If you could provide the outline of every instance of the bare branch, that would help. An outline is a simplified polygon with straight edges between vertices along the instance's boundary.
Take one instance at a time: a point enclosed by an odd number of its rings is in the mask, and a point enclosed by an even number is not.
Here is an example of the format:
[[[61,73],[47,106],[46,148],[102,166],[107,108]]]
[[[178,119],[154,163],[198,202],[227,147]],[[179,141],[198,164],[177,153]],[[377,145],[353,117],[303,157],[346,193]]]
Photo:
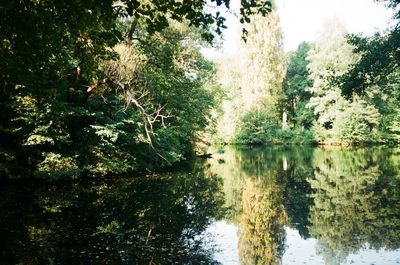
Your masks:
[[[84,99],[84,102],[86,102],[88,98],[92,95],[94,91],[98,89],[98,87],[111,81],[109,77],[97,80],[95,83],[89,85],[86,91]]]
[[[112,7],[113,8],[125,8],[129,7],[125,4],[121,2],[117,2],[113,4]]]

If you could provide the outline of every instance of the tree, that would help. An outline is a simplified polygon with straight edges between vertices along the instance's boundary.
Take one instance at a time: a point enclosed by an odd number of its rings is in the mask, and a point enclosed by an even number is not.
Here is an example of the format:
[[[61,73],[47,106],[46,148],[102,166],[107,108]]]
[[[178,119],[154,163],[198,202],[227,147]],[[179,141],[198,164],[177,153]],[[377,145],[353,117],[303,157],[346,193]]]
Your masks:
[[[347,111],[342,112],[339,117],[335,121],[333,128],[334,133],[341,141],[356,142],[360,143],[372,141],[376,140],[377,136],[377,130],[380,122],[381,116],[377,109],[375,106],[368,104],[365,100],[355,97],[346,110]]]
[[[308,67],[309,62],[308,58],[308,53],[312,47],[308,42],[301,42],[296,51],[290,55],[288,66],[287,66],[283,89],[286,97],[288,113],[289,113],[289,120],[291,120],[294,126],[299,126],[309,128],[311,125],[313,116],[309,109],[305,108],[305,106],[308,102],[311,96],[309,89],[312,85],[312,81],[309,76],[310,75]]]
[[[338,83],[340,83],[344,94],[348,97],[353,93],[361,94],[365,94],[372,85],[376,85],[381,86],[388,82],[388,77],[394,72],[398,72],[400,57],[400,51],[398,47],[400,46],[400,26],[398,22],[393,28],[382,34],[378,33],[371,37],[363,37],[359,35],[350,35],[347,40],[355,47],[354,52],[360,55],[361,59],[357,63],[353,64],[351,68],[338,79]],[[396,12],[393,18],[398,21],[400,18],[400,12],[398,8],[400,3],[396,0],[376,0],[379,2],[385,3],[388,7],[393,9]]]
[[[246,41],[242,41],[237,55],[235,63],[225,66],[225,68],[237,68],[227,72],[233,72],[237,77],[238,83],[229,83],[228,91],[240,99],[235,99],[231,101],[235,104],[225,111],[233,111],[235,124],[235,134],[232,138],[233,141],[244,144],[266,144],[274,135],[279,123],[281,114],[277,104],[282,97],[282,87],[284,72],[284,55],[282,45],[282,37],[277,13],[274,8],[267,16],[256,15],[251,17],[251,21],[247,28]],[[225,113],[224,119],[233,114]]]
[[[310,60],[309,67],[311,77],[314,81],[313,85],[310,90],[312,94],[308,107],[313,109],[317,119],[317,124],[327,129],[332,128],[333,124],[337,117],[347,106],[348,102],[341,96],[339,87],[332,86],[329,80],[335,76],[339,75],[347,70],[347,67],[357,59],[352,52],[352,47],[346,41],[345,36],[346,32],[344,26],[337,21],[331,21],[325,24],[324,30],[319,37],[314,48],[310,51],[308,59]]]
[[[266,17],[259,14],[251,16],[250,22],[246,28],[246,39],[241,41],[238,52],[230,58],[226,59],[219,63],[219,80],[227,96],[223,106],[224,112],[218,125],[218,130],[224,138],[222,141],[226,142],[239,141],[243,143],[257,144],[264,143],[264,140],[257,135],[252,136],[247,134],[253,132],[256,134],[271,130],[268,128],[260,128],[260,124],[270,124],[277,128],[280,117],[278,106],[278,102],[282,95],[282,86],[284,70],[284,57],[282,45],[282,37],[280,29],[279,18],[274,6],[272,10]],[[258,124],[250,124],[260,118],[265,118],[269,120],[258,121]],[[241,136],[254,139],[240,140]],[[249,124],[251,128],[246,128]],[[254,130],[255,127],[260,129]]]
[[[280,116],[277,112],[276,107],[278,100],[281,96],[282,92],[282,86],[284,71],[284,57],[282,45],[282,36],[279,23],[279,18],[277,13],[274,9],[268,16],[264,17],[259,15],[253,17],[247,29],[248,33],[246,42],[242,42],[240,49],[241,65],[241,88],[244,110],[257,109],[261,111],[265,110],[270,112],[271,116]]]
[[[194,140],[190,137],[198,132],[191,127],[177,135],[176,127],[164,128],[163,117],[174,115],[179,122],[179,129],[184,127],[184,119],[192,116],[180,112],[183,108],[200,104],[200,108],[211,108],[210,94],[199,90],[206,78],[199,77],[207,71],[198,72],[199,78],[192,80],[184,77],[185,72],[194,69],[186,65],[179,69],[179,80],[174,83],[172,75],[167,75],[166,60],[160,63],[161,67],[147,67],[158,62],[154,57],[144,63],[139,61],[147,56],[151,57],[151,49],[135,51],[133,57],[139,54],[143,57],[128,61],[139,64],[133,71],[157,78],[152,84],[154,89],[151,100],[137,101],[142,90],[125,89],[118,84],[118,73],[104,63],[112,61],[118,65],[119,57],[125,52],[145,47],[146,43],[140,41],[141,37],[157,40],[156,32],[167,32],[171,21],[180,21],[199,28],[199,33],[210,42],[214,33],[221,33],[224,17],[205,8],[206,1],[101,1],[84,1],[76,0],[63,3],[52,1],[14,1],[6,4],[0,4],[2,29],[0,35],[0,57],[2,61],[0,68],[0,105],[3,111],[0,115],[0,159],[2,175],[29,175],[33,172],[44,172],[43,177],[54,174],[75,175],[95,169],[104,172],[135,169],[139,163],[137,157],[163,156],[162,161],[175,161],[185,153]],[[163,104],[167,99],[162,97],[163,92],[171,88],[193,88],[187,96],[188,105],[173,105],[179,110],[174,114]],[[269,11],[269,1],[243,1],[241,16],[246,23],[249,16],[257,12],[264,14]],[[185,51],[183,37],[174,39],[174,47],[166,45],[159,47],[168,50],[165,58],[172,58],[178,54],[169,49],[180,47],[180,53]],[[200,69],[210,69],[211,65],[195,54],[192,61]],[[155,146],[149,141],[158,138],[160,150],[168,142],[174,142],[174,147],[164,152],[155,150]],[[143,84],[143,76],[131,76],[130,85]],[[229,0],[216,1],[216,5],[229,7]],[[198,126],[204,125],[204,119],[197,117]],[[162,36],[172,41],[173,34]],[[152,135],[159,128],[159,136]],[[129,46],[125,50],[122,41]],[[127,88],[127,80],[121,83]],[[128,96],[133,96],[126,105]]]
[[[359,98],[353,97],[352,101],[348,100],[341,95],[340,87],[333,81],[347,71],[349,67],[359,59],[358,55],[353,53],[353,46],[347,43],[346,38],[346,31],[337,21],[333,24],[327,25],[326,29],[316,44],[315,48],[310,51],[309,56],[310,63],[309,65],[311,76],[314,82],[311,88],[312,96],[307,106],[314,110],[317,119],[314,128],[314,132],[318,133],[321,141],[328,139],[340,141],[357,142],[375,141],[377,130],[380,124],[381,116],[374,104],[372,95]]]
[[[398,21],[400,17],[400,13],[398,10],[399,1],[377,1],[384,2],[389,7],[397,10],[393,18],[397,20],[397,24],[383,33],[377,33],[373,36],[368,37],[364,37],[360,35],[352,35],[348,36],[348,42],[354,46],[353,53],[360,55],[360,60],[352,64],[350,68],[340,76],[333,81],[340,86],[342,92],[347,98],[351,98],[355,94],[362,96],[373,97],[374,104],[382,115],[380,122],[380,136],[381,140],[394,143],[399,142],[399,133],[398,129],[399,117],[397,114],[398,106],[400,102],[400,91],[398,85],[400,81],[400,72],[399,68],[400,54],[399,48],[400,44],[400,27]]]

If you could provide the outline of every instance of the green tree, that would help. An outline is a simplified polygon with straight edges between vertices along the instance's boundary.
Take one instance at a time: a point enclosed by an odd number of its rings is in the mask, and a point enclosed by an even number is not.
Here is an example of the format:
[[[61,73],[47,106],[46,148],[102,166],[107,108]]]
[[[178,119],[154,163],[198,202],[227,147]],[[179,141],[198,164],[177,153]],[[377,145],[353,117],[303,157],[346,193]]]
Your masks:
[[[354,52],[361,55],[360,61],[356,63],[345,73],[339,79],[339,83],[341,84],[343,93],[348,96],[354,92],[360,94],[365,94],[372,85],[384,86],[389,81],[388,78],[393,72],[398,71],[400,54],[397,48],[400,42],[400,27],[398,24],[393,31],[385,34],[377,34],[371,37],[363,37],[356,35],[350,35],[347,40],[355,47]]]
[[[369,37],[364,37],[360,35],[350,35],[348,39],[351,44],[355,46],[354,52],[360,55],[361,59],[357,63],[353,64],[351,68],[339,78],[343,92],[346,96],[350,96],[354,92],[358,94],[365,94],[372,85],[384,86],[388,81],[388,77],[394,72],[398,72],[399,65],[400,52],[398,48],[400,43],[400,26],[399,22],[400,16],[399,5],[399,1],[395,0],[376,0],[376,2],[384,3],[386,6],[394,10],[393,20],[397,23],[392,28],[383,33],[377,33],[373,36]]]
[[[347,42],[345,28],[336,22],[328,24],[317,42],[315,47],[310,51],[309,56],[310,63],[309,66],[311,77],[315,82],[311,88],[312,96],[307,106],[313,110],[316,116],[316,120],[313,131],[319,141],[332,140],[337,141],[358,142],[377,141],[377,132],[380,125],[381,115],[375,106],[373,93],[364,96],[360,98],[355,97],[348,99],[341,95],[341,90],[338,84],[334,80],[345,73],[349,68],[353,64],[359,60],[360,56],[352,52],[354,47]]]
[[[237,134],[235,138],[235,142],[239,144],[256,145],[260,145],[272,143],[276,142],[276,136],[279,129],[277,123],[272,115],[270,115],[266,112],[262,112],[257,110],[253,110],[246,113],[242,118],[240,126],[240,130]]]
[[[132,47],[124,45],[120,46],[122,50],[119,61],[110,61],[105,64],[105,70],[112,80],[109,85],[112,89],[123,92],[126,109],[138,110],[131,123],[136,123],[141,133],[136,136],[136,142],[147,144],[135,148],[138,150],[142,149],[140,162],[149,161],[152,167],[185,159],[192,154],[195,143],[199,139],[199,134],[211,122],[211,111],[215,106],[218,99],[217,88],[214,84],[213,65],[204,59],[197,48],[198,42],[198,35],[189,28],[181,24],[175,24],[174,28],[170,28],[151,36],[144,37],[137,45]]]
[[[330,78],[345,72],[350,64],[352,64],[357,58],[352,52],[352,47],[347,43],[345,38],[346,32],[344,26],[337,21],[330,21],[325,24],[324,30],[317,39],[315,46],[310,52],[308,58],[310,62],[309,65],[310,76],[314,81],[313,85],[310,90],[312,94],[310,101],[307,107],[312,108],[317,118],[317,124],[326,129],[332,128],[334,122],[339,114],[347,108],[348,103],[341,95],[339,87],[331,86]]]
[[[221,108],[221,112],[218,118],[217,129],[218,137],[217,141],[225,143],[230,143],[234,141],[236,130],[241,118],[243,105],[242,100],[241,82],[242,82],[240,57],[236,54],[235,54],[227,58],[223,58],[221,61],[217,62],[217,80],[224,94],[224,96]]]
[[[380,121],[381,116],[377,109],[375,106],[368,104],[365,100],[355,97],[348,107],[335,121],[333,128],[334,133],[339,139],[343,141],[354,142],[360,142],[377,141],[377,131]]]
[[[360,56],[360,60],[352,65],[349,69],[334,81],[340,85],[343,93],[346,97],[350,98],[353,93],[363,96],[373,97],[375,106],[382,115],[379,131],[381,140],[392,142],[399,142],[399,134],[398,129],[399,118],[397,114],[398,107],[400,100],[399,84],[400,80],[399,61],[400,55],[398,47],[400,42],[399,25],[398,21],[400,17],[398,10],[399,1],[377,1],[386,3],[391,8],[395,10],[394,20],[398,23],[390,29],[383,33],[378,33],[369,37],[365,37],[358,35],[352,35],[348,36],[348,42],[354,46],[353,52]]]
[[[308,53],[312,47],[308,42],[302,42],[298,47],[296,51],[290,55],[283,86],[287,103],[288,119],[292,122],[295,127],[301,127],[308,128],[311,126],[313,119],[313,115],[311,110],[305,107],[311,96],[309,89],[312,85],[312,81],[309,76],[310,75],[308,67],[309,62],[308,58]]]
[[[207,79],[204,74],[213,67],[194,52],[195,45],[187,45],[172,21],[178,21],[198,28],[196,39],[200,36],[209,41],[224,28],[224,17],[205,8],[206,1],[127,1],[74,1],[66,3],[55,1],[16,1],[6,4],[0,4],[1,13],[0,56],[2,63],[0,67],[0,105],[3,110],[0,117],[0,159],[2,176],[28,176],[34,173],[45,177],[54,176],[78,175],[83,172],[122,172],[140,168],[141,161],[153,157],[152,164],[166,164],[183,158],[193,144],[197,129],[204,125],[209,113],[202,107],[211,109],[212,93],[200,89]],[[241,16],[245,23],[253,13],[260,12],[265,15],[269,9],[269,1],[243,1]],[[188,93],[185,97],[187,105],[178,103],[176,96],[178,89]],[[164,117],[174,115],[176,123],[168,127],[163,121]],[[150,96],[143,101],[138,100],[142,92],[147,92],[150,85],[152,87]],[[204,118],[188,114],[198,106],[199,113],[205,110]],[[136,64],[121,71],[121,60]],[[183,62],[189,58],[191,66],[168,60],[175,57]],[[229,8],[229,0],[216,1],[216,5]],[[197,119],[193,123],[184,119]],[[173,82],[173,74],[179,77]],[[170,150],[165,146],[172,142]],[[186,78],[195,74],[197,78]],[[171,28],[175,28],[175,33],[171,33]],[[177,127],[183,132],[178,134]],[[172,40],[170,47],[167,40]],[[200,71],[191,72],[195,68]]]
[[[237,57],[240,63],[228,67],[234,67],[239,66],[240,87],[236,88],[237,84],[231,89],[240,90],[240,102],[235,106],[239,115],[236,116],[239,121],[236,126],[236,133],[233,139],[235,142],[247,144],[265,144],[271,142],[280,123],[281,111],[278,105],[283,96],[282,88],[285,68],[284,61],[284,56],[282,44],[282,36],[279,23],[279,18],[274,8],[267,16],[263,17],[259,15],[253,17],[247,28],[248,33],[246,40],[241,43]]]
[[[265,17],[259,15],[253,17],[250,23],[247,27],[248,32],[246,42],[241,42],[240,52],[241,68],[241,86],[242,98],[244,110],[257,109],[261,111],[268,111],[273,116],[279,117],[280,116],[276,108],[277,103],[282,94],[282,86],[284,71],[284,57],[282,41],[282,36],[277,11],[274,10]]]

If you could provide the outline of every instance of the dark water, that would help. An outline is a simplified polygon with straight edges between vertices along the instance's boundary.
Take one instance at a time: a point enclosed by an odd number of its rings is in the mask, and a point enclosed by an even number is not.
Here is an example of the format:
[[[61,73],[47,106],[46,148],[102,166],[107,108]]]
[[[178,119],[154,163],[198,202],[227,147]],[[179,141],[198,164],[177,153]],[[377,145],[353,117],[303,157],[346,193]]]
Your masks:
[[[138,178],[117,178],[102,180],[89,179],[51,183],[40,181],[14,181],[0,184],[0,264],[378,264],[400,264],[400,149],[386,148],[343,149],[337,148],[280,148],[240,149],[227,148],[224,153],[215,154],[212,159],[199,161],[178,172]]]

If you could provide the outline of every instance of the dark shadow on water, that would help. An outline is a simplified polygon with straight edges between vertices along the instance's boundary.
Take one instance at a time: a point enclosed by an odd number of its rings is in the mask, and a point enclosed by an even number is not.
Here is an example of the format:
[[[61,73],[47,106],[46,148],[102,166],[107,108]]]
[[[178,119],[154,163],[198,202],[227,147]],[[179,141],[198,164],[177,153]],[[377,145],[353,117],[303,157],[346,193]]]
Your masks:
[[[188,264],[218,264],[213,258],[214,249],[204,246],[203,232],[215,218],[220,219],[222,215],[223,196],[221,192],[222,181],[214,176],[206,175],[203,170],[195,170],[189,172],[180,172],[158,176],[137,178],[110,179],[101,181],[59,182],[50,184],[45,182],[14,182],[2,186],[0,193],[1,198],[0,207],[1,214],[0,219],[0,264]]]

